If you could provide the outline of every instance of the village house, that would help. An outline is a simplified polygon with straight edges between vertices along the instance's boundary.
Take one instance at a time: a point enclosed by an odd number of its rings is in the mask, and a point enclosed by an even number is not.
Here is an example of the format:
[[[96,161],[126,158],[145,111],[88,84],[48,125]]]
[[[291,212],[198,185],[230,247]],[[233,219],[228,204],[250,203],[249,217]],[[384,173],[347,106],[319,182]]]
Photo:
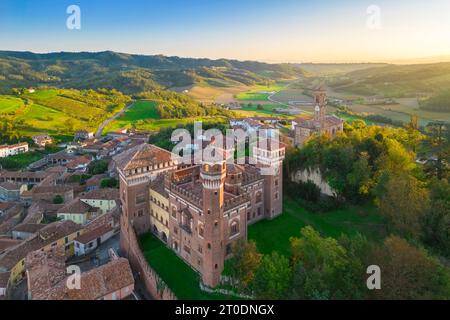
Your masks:
[[[16,226],[12,231],[12,238],[16,240],[25,240],[29,238],[35,234],[40,230],[46,226],[43,224],[26,224],[22,223],[22,224]]]
[[[1,145],[0,148],[0,158],[3,158],[20,154],[25,153],[29,151],[29,147],[27,142],[22,142],[24,143],[19,143],[11,145]]]
[[[111,224],[107,224],[90,231],[85,232],[84,234],[78,237],[74,240],[75,254],[76,256],[80,256],[88,254],[92,252],[98,248],[102,244],[111,238],[115,234],[115,230]]]
[[[64,220],[69,220],[81,225],[83,225],[96,218],[101,212],[101,210],[90,205],[84,202],[77,198],[64,206],[58,210],[57,215],[58,218]]]
[[[81,226],[71,221],[63,221],[50,224],[39,230],[36,234],[0,255],[0,272],[6,272],[10,273],[9,280],[11,284],[16,284],[25,277],[25,258],[28,253],[38,250],[44,251],[48,251],[57,247],[61,247],[64,248],[66,256],[70,257],[74,255],[74,251],[73,240],[84,232],[83,231]]]
[[[91,157],[85,156],[78,156],[68,162],[66,166],[69,172],[78,172],[82,173],[86,172],[89,165],[92,161]]]
[[[100,209],[101,213],[104,214],[116,208],[118,202],[120,198],[118,189],[111,189],[108,188],[104,189],[98,189],[79,196],[80,200],[85,203],[93,207]]]
[[[40,134],[32,137],[33,140],[36,145],[40,147],[44,147],[53,143],[53,139],[47,134]]]
[[[91,139],[94,137],[94,133],[86,130],[80,130],[75,133],[74,141],[82,141],[86,140]]]
[[[45,200],[51,202],[58,196],[61,196],[66,203],[71,202],[74,198],[74,191],[72,187],[65,185],[54,185],[50,186],[37,186],[32,189],[32,201]]]
[[[66,257],[61,250],[54,250],[50,252],[33,252],[28,255],[26,259],[27,280],[28,288],[28,296],[29,300],[119,300],[124,299],[133,294],[134,288],[134,280],[130,265],[127,259],[121,258],[113,258],[111,262],[81,274],[80,282],[81,286],[79,290],[71,290],[66,286],[67,278],[65,262]]]
[[[2,182],[4,183],[0,183],[0,200],[3,201],[18,201],[21,199],[21,195],[25,190],[26,192],[28,188],[26,184],[7,182]]]

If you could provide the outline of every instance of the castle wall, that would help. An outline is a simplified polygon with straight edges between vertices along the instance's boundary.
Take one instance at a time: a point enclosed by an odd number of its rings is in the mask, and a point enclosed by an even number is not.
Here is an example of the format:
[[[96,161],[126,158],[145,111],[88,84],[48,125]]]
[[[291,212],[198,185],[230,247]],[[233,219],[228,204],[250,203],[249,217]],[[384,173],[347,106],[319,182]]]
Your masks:
[[[138,280],[142,282],[147,290],[155,300],[177,300],[177,298],[170,288],[169,288],[159,276],[149,265],[142,253],[138,242],[136,234],[133,229],[129,229],[125,219],[121,219],[121,223],[120,246],[121,252],[129,261],[133,271],[138,274]]]

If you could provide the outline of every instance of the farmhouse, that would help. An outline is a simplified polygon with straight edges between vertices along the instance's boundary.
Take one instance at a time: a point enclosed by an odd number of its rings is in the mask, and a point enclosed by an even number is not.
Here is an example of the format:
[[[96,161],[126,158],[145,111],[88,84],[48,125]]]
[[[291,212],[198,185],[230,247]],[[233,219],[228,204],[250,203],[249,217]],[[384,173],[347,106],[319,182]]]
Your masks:
[[[0,158],[3,158],[20,154],[25,153],[29,151],[29,147],[27,142],[22,142],[24,143],[20,143],[12,145],[4,145],[0,146]]]
[[[36,135],[32,137],[33,140],[35,144],[41,147],[44,147],[53,143],[53,139],[47,134],[39,134],[41,135]]]

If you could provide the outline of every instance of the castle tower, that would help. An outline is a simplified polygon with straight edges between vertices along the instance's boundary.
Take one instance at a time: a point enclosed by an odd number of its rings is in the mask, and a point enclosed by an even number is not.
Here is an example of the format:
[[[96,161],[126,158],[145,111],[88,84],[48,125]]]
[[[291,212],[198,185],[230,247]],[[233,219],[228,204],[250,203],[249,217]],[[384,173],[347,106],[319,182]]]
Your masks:
[[[321,85],[317,87],[314,91],[314,98],[316,106],[314,116],[314,120],[317,122],[322,123],[324,120],[326,115],[327,95],[325,86],[322,83]]]
[[[257,144],[259,145],[254,148],[254,154],[257,162],[256,166],[261,169],[261,173],[264,178],[264,198],[265,218],[272,219],[280,215],[283,209],[283,203],[282,201],[283,197],[282,190],[283,180],[283,162],[285,155],[285,145],[280,142],[276,143],[273,141],[269,140],[266,145]]]
[[[207,286],[216,287],[220,282],[220,277],[224,267],[225,251],[225,246],[223,242],[223,229],[224,187],[226,176],[226,160],[215,162],[204,162],[202,165],[200,175],[203,188],[203,207],[204,229],[204,241],[205,245],[203,265],[203,281]]]

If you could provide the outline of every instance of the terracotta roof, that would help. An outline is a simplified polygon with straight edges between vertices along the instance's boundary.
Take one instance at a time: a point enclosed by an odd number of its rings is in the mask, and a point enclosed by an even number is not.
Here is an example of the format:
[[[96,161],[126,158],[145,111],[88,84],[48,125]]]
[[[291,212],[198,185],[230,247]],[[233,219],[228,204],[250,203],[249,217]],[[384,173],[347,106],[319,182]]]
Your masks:
[[[126,151],[119,155],[114,158],[117,164],[117,167],[122,170],[131,170],[139,168],[143,168],[148,166],[152,166],[156,164],[164,163],[172,161],[172,153],[156,146],[145,143],[143,143]]]
[[[25,258],[28,253],[38,250],[56,241],[76,232],[82,230],[81,226],[69,220],[66,221],[56,222],[46,226],[42,229],[34,236],[24,241],[17,246],[7,251],[0,256],[0,271],[3,269],[10,270],[20,261]]]
[[[84,156],[80,156],[72,160],[67,164],[67,168],[72,169],[76,169],[77,166],[82,165],[88,165],[92,160],[88,157]]]
[[[54,193],[55,195],[60,194],[71,191],[73,191],[73,188],[69,186],[65,185],[56,185],[58,186],[53,185],[51,186],[37,186],[32,189],[32,193],[34,194],[47,193]]]
[[[57,213],[65,213],[80,214],[84,214],[88,212],[95,212],[99,210],[85,203],[79,199],[75,199],[69,203],[58,210]]]
[[[23,240],[18,240],[6,238],[2,238],[4,239],[0,239],[0,254],[7,250],[8,249],[17,245],[21,243],[22,241]]]
[[[112,226],[110,225],[103,225],[91,231],[86,232],[81,235],[77,238],[76,237],[75,241],[85,244],[89,243],[89,242],[98,238],[113,230]]]
[[[26,224],[27,223],[22,223],[14,228],[13,231],[20,232],[31,233],[35,233],[45,227],[45,225],[41,224],[34,224],[30,223]]]
[[[0,187],[6,190],[11,191],[19,191],[23,184],[8,182],[2,182],[4,183],[0,183]]]
[[[314,121],[314,119],[309,119],[299,118],[294,120],[297,124],[297,126],[314,130],[319,130],[321,127],[319,122]],[[341,125],[343,122],[343,120],[335,116],[325,116],[324,122],[322,123],[323,127],[322,128],[328,128],[334,126]]]
[[[50,291],[54,287],[59,283],[66,278],[65,262],[66,258],[65,257],[64,250],[61,246],[60,248],[56,248],[47,252],[37,251],[31,252],[26,256],[25,265],[27,272],[29,287],[28,289],[31,294],[32,299],[36,300],[45,299],[47,298]]]
[[[164,175],[158,175],[156,179],[150,183],[150,188],[161,195],[165,197],[168,197],[168,194],[165,188],[165,184],[164,179],[165,181]]]
[[[134,280],[130,265],[127,259],[121,258],[112,261],[104,265],[90,271],[81,274],[81,286],[80,290],[68,290],[65,278],[61,279],[61,274],[64,268],[57,258],[57,262],[52,262],[47,258],[47,264],[51,263],[52,267],[48,269],[49,276],[45,277],[39,276],[47,270],[44,268],[35,268],[29,270],[29,275],[36,281],[31,282],[32,299],[37,300],[97,300],[107,295],[134,284]],[[54,282],[44,281],[38,278],[50,279],[53,277],[60,281],[54,286]]]

